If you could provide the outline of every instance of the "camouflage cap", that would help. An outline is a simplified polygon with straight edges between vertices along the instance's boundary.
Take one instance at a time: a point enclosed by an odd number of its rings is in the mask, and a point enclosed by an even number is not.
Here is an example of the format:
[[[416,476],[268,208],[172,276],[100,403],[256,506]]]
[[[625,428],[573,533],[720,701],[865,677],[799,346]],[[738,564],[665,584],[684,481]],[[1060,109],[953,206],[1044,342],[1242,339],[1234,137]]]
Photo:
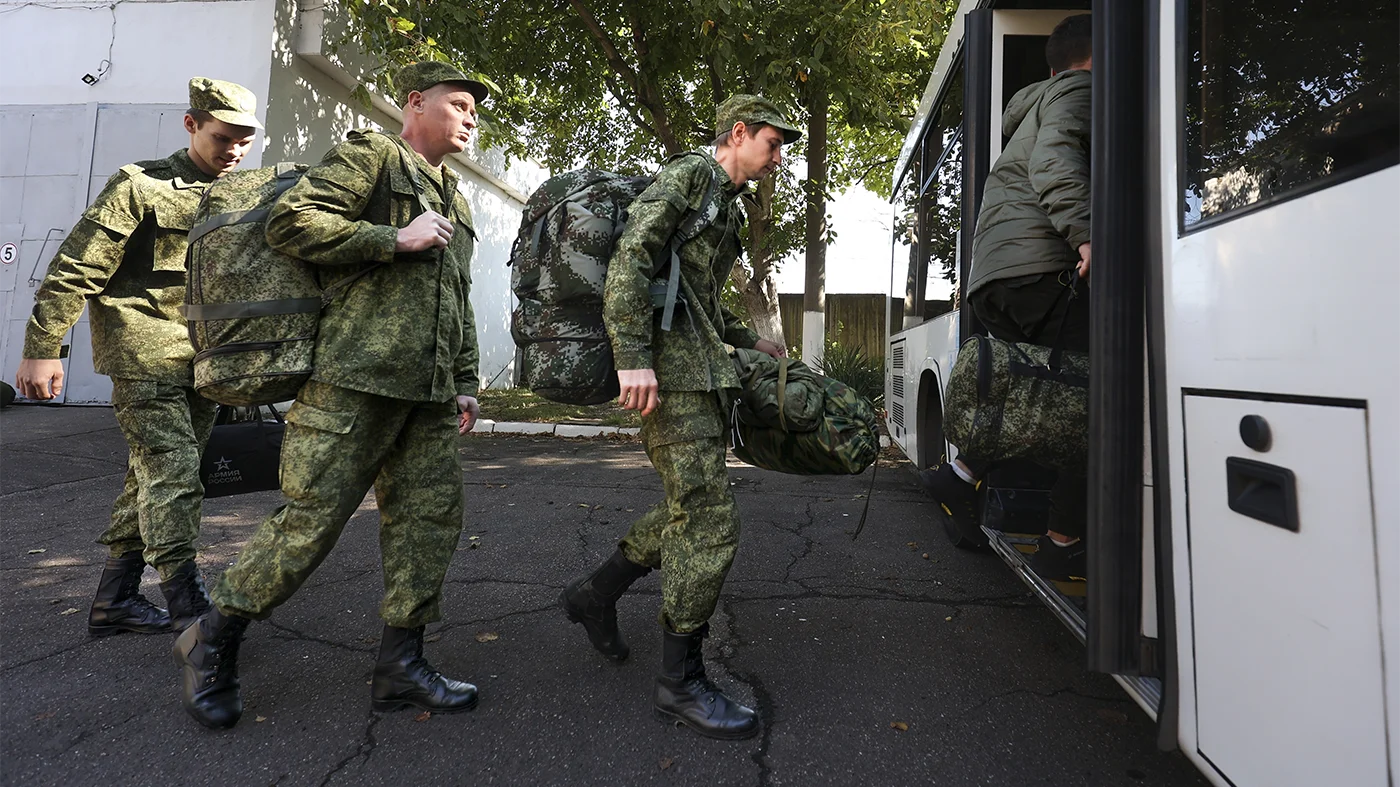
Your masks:
[[[784,144],[790,144],[801,138],[802,132],[784,114],[775,103],[761,96],[749,94],[737,94],[729,97],[718,106],[716,114],[716,133],[721,134],[733,128],[735,123],[743,122],[747,125],[762,123],[775,127],[783,133]]]
[[[436,61],[425,61],[409,64],[393,74],[393,84],[396,90],[395,97],[400,106],[406,105],[409,94],[414,91],[423,92],[440,83],[459,83],[480,103],[488,97],[488,88],[481,82],[468,78],[461,70],[447,63]]]
[[[201,77],[193,77],[189,82],[190,108],[207,112],[216,119],[234,125],[262,129],[262,125],[255,116],[256,106],[256,96],[245,87],[231,82]]]

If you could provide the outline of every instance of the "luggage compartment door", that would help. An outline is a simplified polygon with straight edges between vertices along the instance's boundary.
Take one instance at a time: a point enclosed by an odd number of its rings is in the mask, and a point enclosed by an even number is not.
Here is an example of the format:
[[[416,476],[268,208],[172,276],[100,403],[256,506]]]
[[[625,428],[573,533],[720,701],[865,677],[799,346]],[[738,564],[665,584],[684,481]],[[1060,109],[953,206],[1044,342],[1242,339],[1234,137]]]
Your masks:
[[[1265,401],[1245,394],[1192,395],[1183,396],[1198,751],[1235,785],[1333,785],[1341,773],[1349,784],[1386,785],[1386,737],[1376,551],[1366,410],[1362,402]]]

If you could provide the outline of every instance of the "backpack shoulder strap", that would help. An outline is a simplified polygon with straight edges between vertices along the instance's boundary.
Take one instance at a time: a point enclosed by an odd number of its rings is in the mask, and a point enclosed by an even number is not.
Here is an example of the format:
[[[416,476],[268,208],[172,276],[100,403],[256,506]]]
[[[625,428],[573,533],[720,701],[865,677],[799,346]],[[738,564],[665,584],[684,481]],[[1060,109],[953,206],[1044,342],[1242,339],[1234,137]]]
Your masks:
[[[713,167],[707,167],[709,178],[699,209],[691,210],[681,221],[668,244],[670,266],[665,295],[661,326],[662,331],[671,331],[679,293],[681,263],[679,257],[680,246],[696,237],[715,220],[719,212],[719,203],[716,197],[718,189],[718,178]],[[702,156],[699,152],[692,151],[672,157],[668,162],[690,155]]]

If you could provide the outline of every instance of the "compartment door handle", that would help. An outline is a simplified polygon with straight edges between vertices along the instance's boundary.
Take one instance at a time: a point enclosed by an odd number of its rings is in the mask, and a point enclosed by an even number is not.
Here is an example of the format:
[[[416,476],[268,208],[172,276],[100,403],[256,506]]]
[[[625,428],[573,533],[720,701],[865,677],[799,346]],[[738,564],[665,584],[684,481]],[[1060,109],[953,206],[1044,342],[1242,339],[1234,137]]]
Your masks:
[[[1296,477],[1290,469],[1250,459],[1238,457],[1226,457],[1228,502],[1230,509],[1245,516],[1295,533],[1299,532]]]

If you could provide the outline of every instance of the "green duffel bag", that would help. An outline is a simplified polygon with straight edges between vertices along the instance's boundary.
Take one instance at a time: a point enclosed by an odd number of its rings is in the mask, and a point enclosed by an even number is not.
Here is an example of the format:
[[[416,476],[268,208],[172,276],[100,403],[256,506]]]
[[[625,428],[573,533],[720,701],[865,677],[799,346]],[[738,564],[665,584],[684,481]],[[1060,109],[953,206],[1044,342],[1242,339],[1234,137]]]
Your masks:
[[[737,348],[730,353],[742,386],[741,406],[736,409],[737,418],[748,425],[797,432],[813,431],[818,428],[824,415],[825,378],[798,361],[786,358],[776,359],[761,351]]]
[[[988,336],[974,336],[963,343],[946,386],[943,427],[949,441],[968,457],[983,463],[1023,458],[1055,469],[1077,471],[1087,467],[1089,355],[1026,343],[1010,343]]]
[[[744,386],[735,403],[731,420],[731,446],[736,458],[762,469],[798,475],[860,474],[877,459],[879,448],[876,413],[870,401],[838,380],[820,375],[796,360],[772,358],[756,351],[736,350],[734,360]],[[799,431],[796,426],[810,427]]]

